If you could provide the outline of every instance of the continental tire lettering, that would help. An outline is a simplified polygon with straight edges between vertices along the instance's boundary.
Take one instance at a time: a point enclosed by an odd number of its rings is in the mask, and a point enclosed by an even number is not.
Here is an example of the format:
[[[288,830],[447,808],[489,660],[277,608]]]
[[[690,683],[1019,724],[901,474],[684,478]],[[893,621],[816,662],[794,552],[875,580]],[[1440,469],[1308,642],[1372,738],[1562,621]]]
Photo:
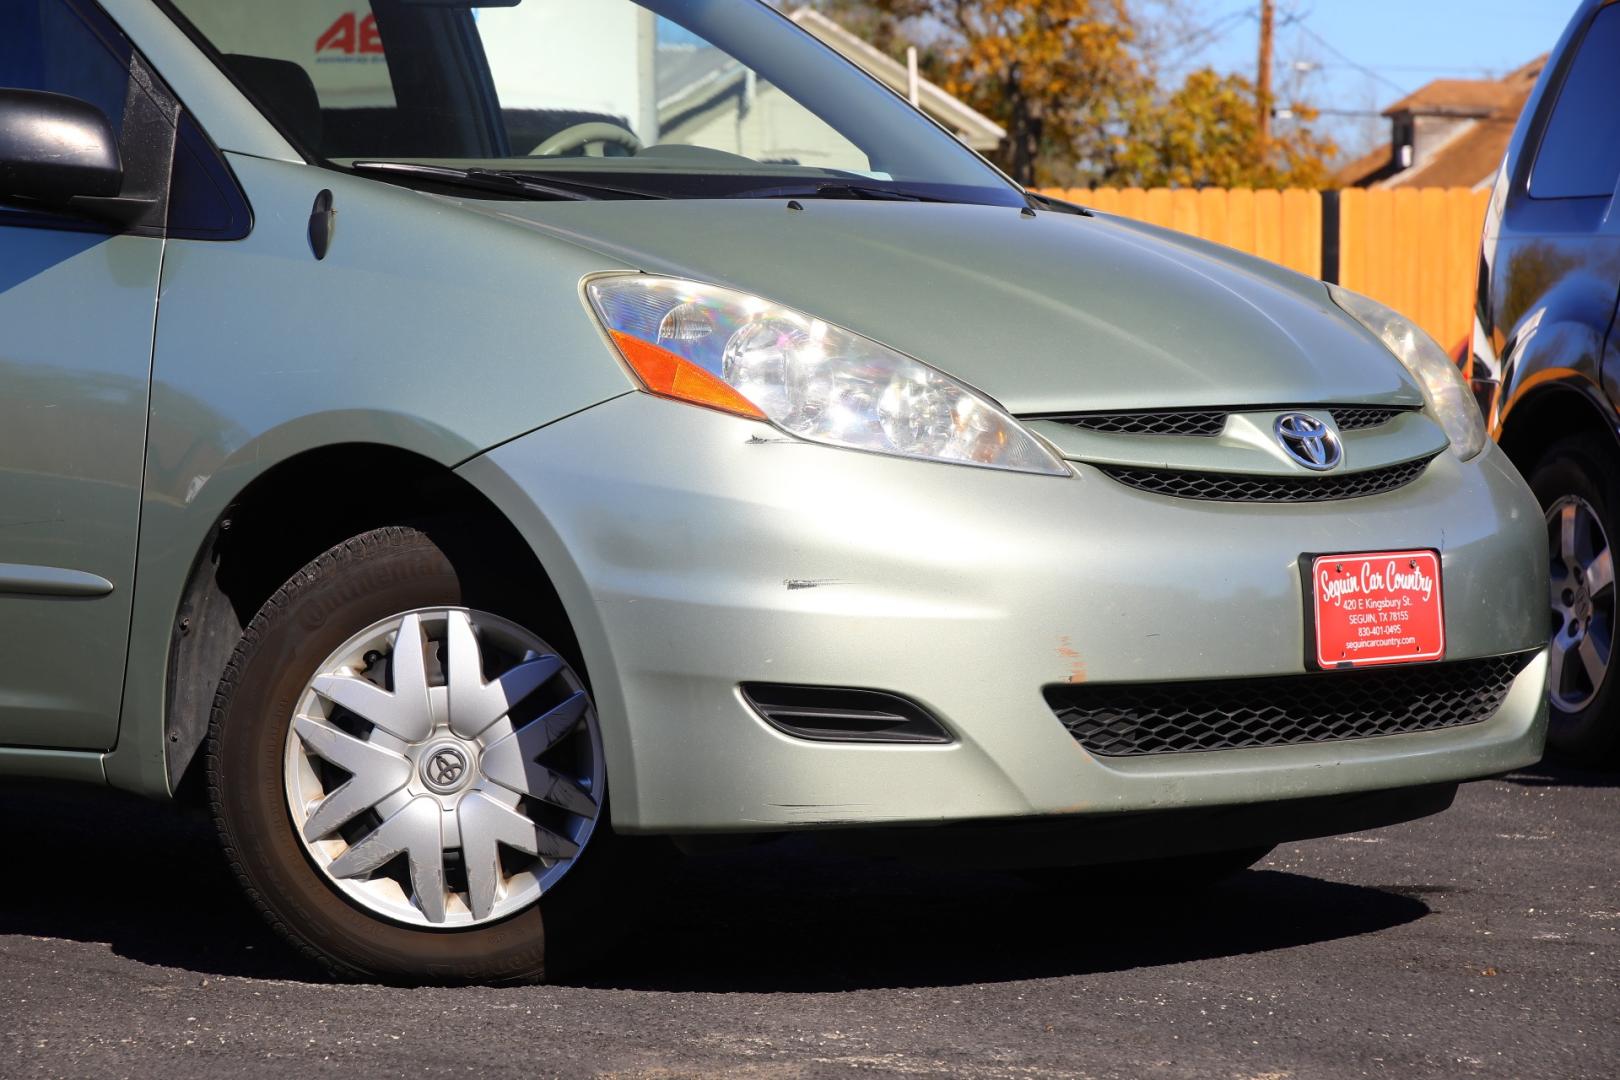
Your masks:
[[[354,603],[387,586],[418,579],[442,570],[442,563],[414,552],[406,556],[366,567],[362,574],[348,577],[335,585],[327,585],[324,592],[301,606],[297,614],[298,623],[305,631],[314,631],[322,627],[333,613]],[[311,578],[318,571],[311,567]]]

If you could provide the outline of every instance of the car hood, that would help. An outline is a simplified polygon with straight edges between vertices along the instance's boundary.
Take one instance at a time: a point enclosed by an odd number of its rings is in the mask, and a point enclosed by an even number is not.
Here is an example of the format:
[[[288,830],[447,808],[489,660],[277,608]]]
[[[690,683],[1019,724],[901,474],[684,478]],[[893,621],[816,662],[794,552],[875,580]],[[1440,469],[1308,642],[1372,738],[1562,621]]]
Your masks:
[[[1422,394],[1402,366],[1373,338],[1335,306],[1320,283],[1235,251],[1129,221],[975,205],[807,200],[796,210],[783,200],[648,201],[573,203],[468,203],[477,209],[594,249],[643,271],[689,277],[758,294],[867,336],[947,371],[992,396],[1015,414],[1170,407],[1384,402],[1420,405]]]

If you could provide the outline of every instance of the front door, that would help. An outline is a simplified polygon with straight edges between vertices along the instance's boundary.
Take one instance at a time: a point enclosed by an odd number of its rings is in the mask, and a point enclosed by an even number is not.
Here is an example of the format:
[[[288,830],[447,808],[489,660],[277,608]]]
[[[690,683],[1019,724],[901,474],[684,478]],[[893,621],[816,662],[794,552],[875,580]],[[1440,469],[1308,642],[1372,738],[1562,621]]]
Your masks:
[[[106,749],[115,743],[130,621],[148,403],[149,375],[163,239],[39,209],[0,204],[0,746]],[[148,79],[132,77],[132,50],[92,4],[75,0],[0,0],[0,86],[51,91],[87,100],[105,111],[122,142],[127,192],[148,161],[164,110],[147,94]]]

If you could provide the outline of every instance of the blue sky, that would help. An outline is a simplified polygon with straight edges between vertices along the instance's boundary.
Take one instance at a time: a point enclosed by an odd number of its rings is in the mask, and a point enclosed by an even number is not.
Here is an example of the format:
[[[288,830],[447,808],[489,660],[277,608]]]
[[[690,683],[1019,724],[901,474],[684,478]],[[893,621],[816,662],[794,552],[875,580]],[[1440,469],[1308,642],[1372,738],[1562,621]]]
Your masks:
[[[1295,81],[1308,101],[1321,108],[1375,112],[1434,78],[1478,78],[1502,75],[1552,48],[1577,5],[1575,0],[1278,0],[1277,77],[1281,88]],[[1204,31],[1179,67],[1208,63],[1218,68],[1253,74],[1258,36],[1258,0],[1183,0],[1193,27]],[[1348,144],[1387,134],[1386,121],[1355,117],[1325,117],[1347,151],[1366,148]],[[1320,65],[1301,73],[1296,61]]]

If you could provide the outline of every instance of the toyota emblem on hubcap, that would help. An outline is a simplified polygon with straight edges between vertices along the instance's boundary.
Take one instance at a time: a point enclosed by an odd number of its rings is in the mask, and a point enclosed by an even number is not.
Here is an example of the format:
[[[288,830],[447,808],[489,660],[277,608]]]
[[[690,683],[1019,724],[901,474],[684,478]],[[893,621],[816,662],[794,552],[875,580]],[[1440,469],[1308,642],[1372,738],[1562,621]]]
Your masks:
[[[1342,449],[1338,437],[1324,422],[1306,413],[1295,412],[1283,414],[1276,420],[1274,430],[1280,444],[1292,460],[1309,469],[1316,471],[1330,470],[1342,461]]]
[[[468,772],[468,759],[463,751],[453,746],[444,746],[437,749],[428,756],[422,768],[423,779],[430,788],[442,794],[454,791],[461,785]]]

